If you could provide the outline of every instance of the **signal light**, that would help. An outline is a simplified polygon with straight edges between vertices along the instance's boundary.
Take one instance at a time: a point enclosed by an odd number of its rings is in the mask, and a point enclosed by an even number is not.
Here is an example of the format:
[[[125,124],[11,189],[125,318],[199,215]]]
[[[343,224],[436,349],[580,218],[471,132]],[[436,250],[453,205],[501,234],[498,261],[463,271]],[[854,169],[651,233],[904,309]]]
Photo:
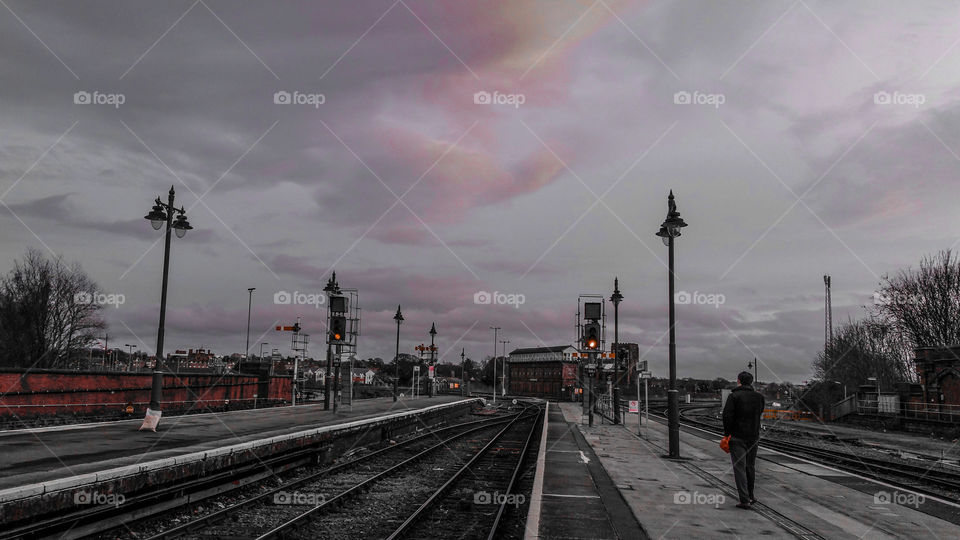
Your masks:
[[[330,318],[329,334],[331,342],[343,342],[346,338],[346,317],[342,315],[335,315]]]
[[[600,344],[600,324],[593,322],[584,325],[583,344],[584,348],[594,350],[598,348]]]

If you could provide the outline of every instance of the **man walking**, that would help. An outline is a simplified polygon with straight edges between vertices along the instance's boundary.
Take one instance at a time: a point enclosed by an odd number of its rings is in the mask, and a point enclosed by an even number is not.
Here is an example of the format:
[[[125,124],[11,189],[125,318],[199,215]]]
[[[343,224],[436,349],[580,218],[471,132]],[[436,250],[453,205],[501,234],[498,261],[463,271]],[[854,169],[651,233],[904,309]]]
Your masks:
[[[764,407],[765,401],[763,396],[752,388],[753,375],[745,370],[738,375],[738,387],[733,390],[727,398],[722,414],[724,431],[724,435],[732,435],[729,444],[730,452],[739,499],[737,507],[747,509],[756,502],[754,493],[755,475],[755,465],[760,429],[760,420]]]

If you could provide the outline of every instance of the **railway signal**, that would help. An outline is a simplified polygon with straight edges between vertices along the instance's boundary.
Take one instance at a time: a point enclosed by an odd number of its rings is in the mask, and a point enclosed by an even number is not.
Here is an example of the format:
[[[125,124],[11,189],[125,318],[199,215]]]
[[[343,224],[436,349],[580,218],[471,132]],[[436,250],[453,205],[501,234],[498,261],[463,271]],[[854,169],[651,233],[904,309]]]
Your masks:
[[[346,338],[346,317],[343,315],[332,315],[330,319],[329,334],[331,344],[332,343],[343,343]]]
[[[585,349],[592,350],[596,350],[600,344],[600,326],[598,322],[593,321],[584,325],[584,330],[583,345]]]

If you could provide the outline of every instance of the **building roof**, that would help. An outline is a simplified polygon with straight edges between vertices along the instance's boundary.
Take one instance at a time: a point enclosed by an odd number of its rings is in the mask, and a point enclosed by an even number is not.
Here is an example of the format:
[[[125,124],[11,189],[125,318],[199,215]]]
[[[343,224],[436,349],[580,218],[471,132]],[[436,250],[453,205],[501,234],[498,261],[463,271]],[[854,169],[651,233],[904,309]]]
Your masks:
[[[563,345],[559,346],[542,347],[526,348],[522,348],[516,349],[510,352],[509,355],[538,354],[545,353],[556,353],[563,352],[570,348],[574,348],[570,345]]]

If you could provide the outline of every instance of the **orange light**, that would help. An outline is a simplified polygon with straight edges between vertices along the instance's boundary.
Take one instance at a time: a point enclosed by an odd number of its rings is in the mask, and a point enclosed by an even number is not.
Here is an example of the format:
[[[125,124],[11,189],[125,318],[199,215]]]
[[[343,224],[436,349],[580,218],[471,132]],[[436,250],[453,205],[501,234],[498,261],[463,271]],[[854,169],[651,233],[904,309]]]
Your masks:
[[[338,340],[342,339],[341,338],[340,334],[336,334],[335,332],[334,337],[334,339]]]

